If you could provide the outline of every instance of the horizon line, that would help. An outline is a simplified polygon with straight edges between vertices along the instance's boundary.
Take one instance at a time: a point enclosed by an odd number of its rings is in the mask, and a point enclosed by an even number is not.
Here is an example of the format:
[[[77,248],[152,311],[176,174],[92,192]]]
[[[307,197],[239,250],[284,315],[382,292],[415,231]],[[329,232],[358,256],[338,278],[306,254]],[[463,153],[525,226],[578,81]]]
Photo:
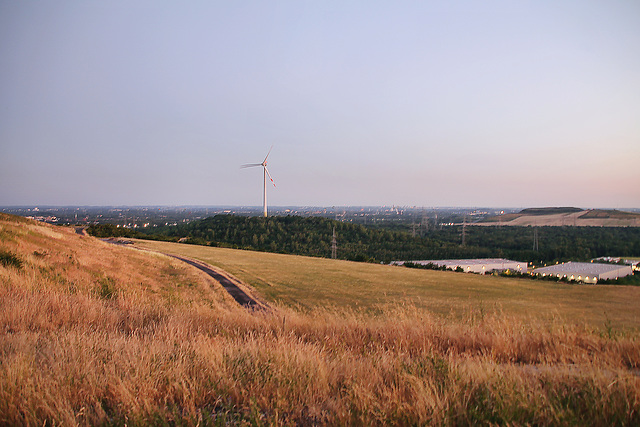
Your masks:
[[[271,206],[270,209],[311,208],[333,209],[340,208],[383,208],[387,207],[409,209],[507,209],[554,208],[575,208],[585,210],[601,209],[602,210],[640,210],[638,207],[589,207],[587,208],[575,206],[541,206],[475,205],[412,205],[390,204],[366,205],[368,204],[355,204],[353,205],[279,205]],[[262,206],[254,205],[241,205],[223,204],[215,205],[193,204],[143,204],[139,205],[131,204],[106,204],[102,205],[94,204],[16,204],[14,205],[0,205],[0,209],[35,208],[148,208],[213,208],[262,209]]]

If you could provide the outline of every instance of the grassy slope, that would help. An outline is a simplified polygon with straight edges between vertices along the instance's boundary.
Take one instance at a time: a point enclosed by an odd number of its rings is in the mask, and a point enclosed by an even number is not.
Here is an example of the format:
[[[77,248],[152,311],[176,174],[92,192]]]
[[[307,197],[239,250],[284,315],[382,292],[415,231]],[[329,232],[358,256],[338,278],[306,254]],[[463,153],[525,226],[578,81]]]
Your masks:
[[[640,215],[636,213],[623,211],[613,210],[609,210],[593,209],[595,210],[590,210],[581,215],[579,218],[595,218],[628,219],[632,220],[636,219],[640,217]]]
[[[460,321],[435,317],[420,309],[396,307],[372,317],[360,311],[315,309],[309,314],[282,307],[271,313],[252,314],[238,307],[221,289],[197,271],[169,258],[110,245],[69,231],[0,214],[0,250],[21,260],[22,265],[0,263],[0,425],[201,424],[327,424],[331,425],[484,424],[620,425],[640,423],[640,379],[635,373],[640,367],[640,342],[636,333],[619,334],[611,330],[599,332],[559,322],[523,321],[518,317],[467,312]],[[234,262],[247,271],[257,272],[241,258]],[[305,260],[293,259],[293,267]],[[363,282],[376,281],[369,275]],[[336,280],[344,273],[334,272]]]
[[[509,315],[547,319],[560,317],[570,322],[583,322],[596,327],[610,326],[640,329],[640,287],[618,286],[586,286],[428,270],[422,270],[317,258],[236,250],[161,242],[147,242],[139,241],[139,245],[168,253],[183,254],[219,266],[253,286],[269,299],[289,305],[310,308],[330,305],[353,308],[359,307],[370,308],[400,304],[409,304],[425,308],[438,315],[453,314],[457,319],[470,309],[489,311],[500,310]]]

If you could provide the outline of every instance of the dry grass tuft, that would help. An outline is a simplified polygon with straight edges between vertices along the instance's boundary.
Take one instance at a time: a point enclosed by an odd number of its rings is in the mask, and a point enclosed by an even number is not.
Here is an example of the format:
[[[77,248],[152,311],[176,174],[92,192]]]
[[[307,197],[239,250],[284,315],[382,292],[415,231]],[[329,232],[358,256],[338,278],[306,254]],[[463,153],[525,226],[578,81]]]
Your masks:
[[[62,229],[25,222],[0,216],[0,249],[14,253],[24,262],[20,268],[0,264],[0,424],[58,424],[75,425],[116,424],[140,425],[166,423],[195,424],[548,424],[640,424],[640,342],[636,334],[613,335],[561,322],[538,322],[498,312],[480,313],[469,308],[461,320],[435,316],[421,308],[402,306],[382,308],[376,315],[356,310],[314,308],[309,314],[278,306],[272,313],[251,313],[242,309],[202,273],[175,260],[111,245]]]

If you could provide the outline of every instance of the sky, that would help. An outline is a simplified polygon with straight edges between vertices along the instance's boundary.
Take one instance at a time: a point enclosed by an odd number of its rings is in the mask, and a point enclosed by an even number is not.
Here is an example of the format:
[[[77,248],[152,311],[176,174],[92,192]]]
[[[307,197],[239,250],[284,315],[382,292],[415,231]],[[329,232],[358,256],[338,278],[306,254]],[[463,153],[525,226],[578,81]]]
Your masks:
[[[0,1],[0,205],[262,205],[262,168],[240,169],[241,164],[262,162],[273,145],[267,164],[277,187],[267,189],[270,206],[332,206],[355,205],[540,207],[545,206],[575,206],[585,208],[640,208],[640,4],[637,0],[495,1],[190,1]]]

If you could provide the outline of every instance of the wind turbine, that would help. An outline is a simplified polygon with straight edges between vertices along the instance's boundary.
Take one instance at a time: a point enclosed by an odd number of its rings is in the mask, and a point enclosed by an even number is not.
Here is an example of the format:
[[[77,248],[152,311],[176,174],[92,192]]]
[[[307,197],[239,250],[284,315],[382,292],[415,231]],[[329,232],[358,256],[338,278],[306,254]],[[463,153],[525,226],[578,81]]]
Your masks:
[[[267,155],[262,163],[256,164],[246,164],[241,166],[241,168],[245,168],[263,166],[263,176],[264,174],[263,183],[263,201],[264,217],[267,217],[267,176],[268,176],[275,188],[275,184],[267,168],[267,160],[272,149],[274,145],[272,145]]]

